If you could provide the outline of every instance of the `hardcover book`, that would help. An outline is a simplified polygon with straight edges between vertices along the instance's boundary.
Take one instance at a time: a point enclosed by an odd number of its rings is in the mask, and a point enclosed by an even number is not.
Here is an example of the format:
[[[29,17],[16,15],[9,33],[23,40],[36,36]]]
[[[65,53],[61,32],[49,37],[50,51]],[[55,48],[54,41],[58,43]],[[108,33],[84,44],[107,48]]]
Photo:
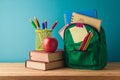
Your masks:
[[[36,69],[43,70],[47,70],[59,68],[64,67],[64,60],[60,60],[51,62],[50,63],[40,62],[28,60],[25,62],[25,67],[27,68]]]
[[[46,62],[50,62],[58,60],[64,59],[63,55],[64,53],[64,51],[58,51],[51,53],[43,51],[39,51],[33,50],[35,51],[30,51],[30,60],[37,61]]]

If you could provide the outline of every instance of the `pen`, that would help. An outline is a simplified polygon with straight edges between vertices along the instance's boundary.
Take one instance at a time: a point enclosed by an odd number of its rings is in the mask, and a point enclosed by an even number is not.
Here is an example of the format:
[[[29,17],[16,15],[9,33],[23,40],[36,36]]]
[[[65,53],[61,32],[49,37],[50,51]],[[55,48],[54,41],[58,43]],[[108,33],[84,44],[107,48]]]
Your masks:
[[[45,29],[45,24],[43,20],[42,25],[42,29]]]
[[[57,20],[56,23],[55,21],[51,28],[53,30],[58,22]]]
[[[44,28],[47,29],[47,21],[45,19],[44,24]]]
[[[37,29],[41,28],[40,27],[40,25],[36,17],[34,17],[34,21],[36,25]]]
[[[31,18],[30,21],[34,28],[36,29],[36,26],[33,20]]]

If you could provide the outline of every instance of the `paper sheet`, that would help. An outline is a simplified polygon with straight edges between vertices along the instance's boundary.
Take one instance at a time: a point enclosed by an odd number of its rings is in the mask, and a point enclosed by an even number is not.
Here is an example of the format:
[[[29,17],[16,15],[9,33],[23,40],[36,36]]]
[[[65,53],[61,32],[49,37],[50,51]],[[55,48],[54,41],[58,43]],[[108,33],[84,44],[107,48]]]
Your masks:
[[[59,33],[62,39],[64,39],[64,31],[68,26],[68,24],[66,25],[59,30]]]
[[[80,27],[75,27],[77,26],[74,27],[69,29],[71,33],[72,37],[74,41],[74,43],[77,43],[83,41],[85,37],[88,33],[85,27],[86,26]]]

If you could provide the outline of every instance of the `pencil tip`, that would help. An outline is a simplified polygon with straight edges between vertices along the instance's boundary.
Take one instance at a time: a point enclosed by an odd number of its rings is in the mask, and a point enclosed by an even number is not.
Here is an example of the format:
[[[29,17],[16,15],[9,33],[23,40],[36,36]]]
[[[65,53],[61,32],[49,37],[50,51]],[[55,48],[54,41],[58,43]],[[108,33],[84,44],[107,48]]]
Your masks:
[[[35,15],[34,18],[35,19],[36,19]]]

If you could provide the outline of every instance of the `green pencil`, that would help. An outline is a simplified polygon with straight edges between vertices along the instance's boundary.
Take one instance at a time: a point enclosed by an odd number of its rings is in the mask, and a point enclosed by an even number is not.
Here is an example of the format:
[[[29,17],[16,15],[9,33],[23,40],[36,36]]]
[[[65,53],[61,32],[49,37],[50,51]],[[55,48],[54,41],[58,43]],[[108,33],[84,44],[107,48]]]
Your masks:
[[[33,20],[31,18],[30,21],[31,23],[35,29],[37,28]]]

